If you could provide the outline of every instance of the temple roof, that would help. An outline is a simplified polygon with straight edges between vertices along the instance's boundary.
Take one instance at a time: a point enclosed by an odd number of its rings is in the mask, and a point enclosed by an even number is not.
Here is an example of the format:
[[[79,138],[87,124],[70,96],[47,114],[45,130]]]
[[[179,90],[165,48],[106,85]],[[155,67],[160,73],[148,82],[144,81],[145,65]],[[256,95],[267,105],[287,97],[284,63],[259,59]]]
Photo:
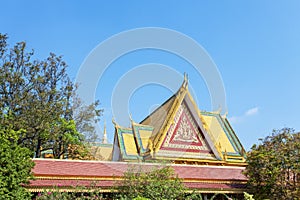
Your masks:
[[[33,173],[36,179],[31,181],[28,187],[31,191],[42,191],[47,188],[51,188],[54,186],[58,186],[65,189],[67,188],[71,189],[74,186],[89,186],[93,184],[104,189],[111,188],[116,180],[123,176],[128,169],[137,168],[147,171],[159,167],[167,166],[155,163],[132,163],[122,162],[100,161],[56,160],[57,159],[33,159],[35,166],[33,169]],[[242,173],[245,167],[213,166],[185,165],[170,164],[168,166],[172,167],[178,175],[178,177],[183,179],[183,183],[189,188],[192,189],[196,188],[202,191],[221,191],[225,192],[232,191],[241,192],[240,188],[244,188],[247,178]]]
[[[156,136],[161,129],[163,124],[164,124],[166,118],[169,110],[171,110],[171,108],[176,98],[176,95],[173,95],[166,101],[143,120],[139,123],[145,125],[149,125],[153,127],[154,128],[153,133],[153,137]]]
[[[178,91],[147,117],[139,123],[132,121],[131,127],[123,127],[115,123],[115,130],[114,153],[113,160],[120,160],[161,159],[170,160],[216,162],[223,163],[245,163],[245,151],[225,116],[221,116],[219,112],[214,112],[200,111],[188,89],[188,81],[186,75],[184,80]]]
[[[110,161],[112,160],[112,156],[113,146],[112,144],[100,143],[91,143],[90,151],[91,153],[95,159],[95,160]]]

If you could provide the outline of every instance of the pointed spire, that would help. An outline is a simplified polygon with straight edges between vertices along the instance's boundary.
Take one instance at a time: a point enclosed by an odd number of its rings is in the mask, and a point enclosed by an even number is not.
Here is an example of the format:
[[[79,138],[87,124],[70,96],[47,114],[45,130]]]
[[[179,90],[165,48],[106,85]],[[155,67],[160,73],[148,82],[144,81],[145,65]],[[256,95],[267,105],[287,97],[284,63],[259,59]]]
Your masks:
[[[176,97],[182,96],[180,95],[184,93],[188,90],[188,76],[185,72],[184,74],[184,78],[183,82],[181,86],[176,94]]]
[[[228,112],[227,110],[223,116],[222,116],[224,119],[227,118]]]
[[[186,88],[188,87],[188,77],[187,73],[184,73],[184,78],[183,87]]]
[[[108,143],[107,140],[107,136],[106,127],[106,123],[104,120],[104,128],[103,133],[102,144],[107,144]]]
[[[115,126],[117,124],[113,116],[112,118],[112,122]]]
[[[132,114],[130,113],[129,115],[131,123],[133,123],[134,122],[132,118]]]

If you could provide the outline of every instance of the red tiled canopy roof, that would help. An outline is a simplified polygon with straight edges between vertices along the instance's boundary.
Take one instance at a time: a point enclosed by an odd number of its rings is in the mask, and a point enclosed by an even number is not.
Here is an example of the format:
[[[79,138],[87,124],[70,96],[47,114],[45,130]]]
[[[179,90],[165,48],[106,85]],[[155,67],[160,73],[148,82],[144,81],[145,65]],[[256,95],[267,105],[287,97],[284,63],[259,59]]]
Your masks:
[[[96,186],[103,188],[109,188],[113,186],[116,179],[122,177],[124,173],[130,168],[134,168],[138,167],[144,170],[149,170],[161,166],[160,164],[146,163],[133,163],[121,162],[99,161],[84,161],[66,160],[44,159],[34,159],[35,165],[33,172],[36,179],[32,181],[28,187],[33,191],[41,191],[41,188],[50,188],[54,186],[70,187],[71,186],[88,186],[94,181]],[[190,189],[213,190],[237,190],[244,187],[247,179],[242,173],[245,167],[214,166],[192,165],[185,165],[171,164],[170,166],[174,169],[176,174],[183,179],[184,184]]]

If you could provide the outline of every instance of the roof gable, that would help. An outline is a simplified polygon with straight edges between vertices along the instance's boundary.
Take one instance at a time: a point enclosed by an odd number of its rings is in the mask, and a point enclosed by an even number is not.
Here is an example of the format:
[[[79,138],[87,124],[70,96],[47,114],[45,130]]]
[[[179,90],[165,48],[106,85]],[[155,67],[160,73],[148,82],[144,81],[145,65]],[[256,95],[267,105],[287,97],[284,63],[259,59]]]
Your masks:
[[[115,155],[118,154],[118,156],[113,156],[114,158],[112,159],[117,160],[138,160],[139,158],[139,156],[136,144],[134,139],[134,135],[132,129],[128,128],[121,127],[117,125],[115,125],[115,131],[114,148],[113,152]]]
[[[137,150],[140,155],[145,153],[148,151],[149,139],[153,133],[154,127],[145,125],[138,124],[132,121],[132,128],[134,135],[135,141],[137,145]]]
[[[112,156],[113,146],[112,144],[99,144],[93,143],[91,147],[90,146],[90,151],[97,161],[98,160],[112,160]]]
[[[226,163],[223,161],[241,162],[245,162],[244,156],[245,151],[231,127],[227,119],[214,112],[210,112],[200,111],[188,89],[187,77],[185,76],[184,82],[176,93],[171,97],[161,106],[154,111],[139,124],[132,121],[132,126],[129,128],[122,128],[115,124],[117,137],[115,137],[115,145],[119,148],[113,148],[120,151],[119,156],[121,160],[140,159],[165,159],[182,161],[190,160],[200,162],[219,162]]]
[[[222,117],[219,113],[209,112],[202,111],[201,113],[207,125],[208,130],[209,128],[211,132],[223,155],[227,155],[228,159],[236,160],[239,159],[242,161],[244,160],[245,152],[245,151],[242,145],[237,136],[233,130],[229,122],[226,117]]]
[[[185,145],[186,148],[179,148],[183,152],[188,152],[194,148],[202,151],[203,155],[196,155],[192,156],[196,158],[206,158],[213,159],[222,160],[222,153],[217,149],[215,140],[207,131],[204,127],[205,126],[204,121],[197,106],[188,90],[188,83],[186,75],[183,83],[175,95],[174,95],[169,99],[159,108],[147,117],[147,118],[141,122],[144,123],[152,117],[154,117],[156,112],[160,112],[164,113],[164,118],[160,120],[159,129],[154,132],[153,133],[149,141],[153,147],[150,151],[155,153],[156,156],[162,155],[167,156],[172,156],[174,152],[172,153],[164,151],[167,149],[160,149],[162,148],[166,148],[166,146],[172,147],[173,146],[179,146],[171,143],[174,139],[173,137],[170,144],[170,134],[172,135],[175,129],[174,123],[178,124],[178,119],[182,110],[186,110],[183,118],[188,119],[189,117],[189,123],[194,126],[189,126],[191,129],[192,137],[198,138],[199,142],[194,144]],[[184,157],[191,157],[189,154]],[[185,146],[182,144],[180,147]],[[206,153],[204,157],[204,152]],[[175,134],[174,136],[176,140]]]
[[[156,153],[156,156],[161,157],[170,157],[184,159],[199,159],[220,160],[221,158],[218,154],[214,147],[212,142],[208,135],[202,127],[201,120],[195,120],[199,117],[194,115],[190,110],[195,108],[190,108],[185,99],[183,100],[178,108],[176,113],[168,130],[159,149]]]

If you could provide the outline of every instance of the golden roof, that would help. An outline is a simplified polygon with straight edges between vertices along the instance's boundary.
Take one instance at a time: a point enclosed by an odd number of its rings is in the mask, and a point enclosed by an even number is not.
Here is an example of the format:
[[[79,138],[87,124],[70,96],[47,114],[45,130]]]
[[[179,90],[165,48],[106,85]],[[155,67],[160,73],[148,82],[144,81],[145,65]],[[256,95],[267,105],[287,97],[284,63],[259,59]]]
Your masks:
[[[188,81],[186,75],[180,89],[157,109],[139,123],[135,123],[132,119],[132,127],[125,128],[115,124],[116,135],[114,144],[119,147],[114,149],[114,154],[118,154],[114,160],[159,159],[178,161],[194,161],[198,162],[227,163],[245,163],[244,155],[245,151],[226,118],[219,113],[213,112],[200,111],[188,89]]]

